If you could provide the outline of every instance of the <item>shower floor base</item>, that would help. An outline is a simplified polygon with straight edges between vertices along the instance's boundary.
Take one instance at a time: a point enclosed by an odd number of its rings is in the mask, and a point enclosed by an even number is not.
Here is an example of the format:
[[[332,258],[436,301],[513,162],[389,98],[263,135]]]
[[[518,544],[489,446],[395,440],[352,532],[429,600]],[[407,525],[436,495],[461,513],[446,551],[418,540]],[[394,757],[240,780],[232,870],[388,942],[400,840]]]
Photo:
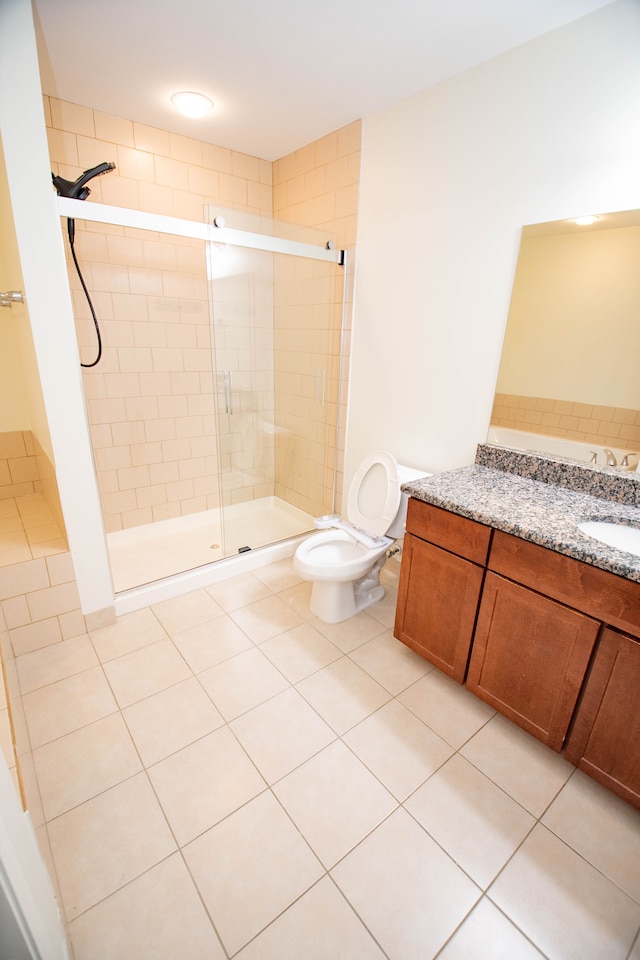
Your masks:
[[[223,552],[221,509],[215,509],[107,534],[107,544],[115,592],[118,593],[199,567],[238,553],[243,546],[254,548],[294,537],[314,529],[313,518],[307,513],[276,497],[268,497],[225,507],[225,539]]]

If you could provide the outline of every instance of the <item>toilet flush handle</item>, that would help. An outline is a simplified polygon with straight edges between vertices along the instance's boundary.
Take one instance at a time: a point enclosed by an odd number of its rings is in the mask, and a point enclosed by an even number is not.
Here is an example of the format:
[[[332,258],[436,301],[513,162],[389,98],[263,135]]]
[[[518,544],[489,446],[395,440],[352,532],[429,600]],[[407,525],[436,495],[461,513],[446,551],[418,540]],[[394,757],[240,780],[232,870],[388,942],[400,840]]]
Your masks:
[[[341,519],[339,515],[324,515],[314,519],[314,524],[317,529],[328,529],[336,526]]]

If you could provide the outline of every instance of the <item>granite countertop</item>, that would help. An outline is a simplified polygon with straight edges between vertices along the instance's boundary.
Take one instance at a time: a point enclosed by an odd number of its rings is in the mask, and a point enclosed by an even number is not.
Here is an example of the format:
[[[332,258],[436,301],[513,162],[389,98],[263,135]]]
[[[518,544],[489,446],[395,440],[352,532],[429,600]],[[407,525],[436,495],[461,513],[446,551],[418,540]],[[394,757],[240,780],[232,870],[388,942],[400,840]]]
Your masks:
[[[404,484],[402,489],[413,497],[634,581],[640,582],[640,557],[603,544],[579,531],[576,524],[586,520],[620,521],[640,525],[640,507],[633,503],[617,502],[577,490],[508,472],[503,469],[476,463],[472,465]]]

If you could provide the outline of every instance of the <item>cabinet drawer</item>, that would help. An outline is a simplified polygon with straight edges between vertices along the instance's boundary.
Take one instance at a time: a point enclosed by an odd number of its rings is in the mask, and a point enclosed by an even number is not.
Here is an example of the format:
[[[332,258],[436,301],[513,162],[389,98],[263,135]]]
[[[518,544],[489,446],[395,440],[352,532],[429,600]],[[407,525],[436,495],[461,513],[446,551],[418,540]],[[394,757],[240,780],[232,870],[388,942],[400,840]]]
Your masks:
[[[492,532],[491,528],[414,498],[409,499],[406,527],[408,533],[432,543],[473,562],[482,565],[486,564]]]
[[[489,568],[507,578],[516,581],[600,620],[640,638],[640,584],[621,577],[500,531],[495,531],[489,559]]]

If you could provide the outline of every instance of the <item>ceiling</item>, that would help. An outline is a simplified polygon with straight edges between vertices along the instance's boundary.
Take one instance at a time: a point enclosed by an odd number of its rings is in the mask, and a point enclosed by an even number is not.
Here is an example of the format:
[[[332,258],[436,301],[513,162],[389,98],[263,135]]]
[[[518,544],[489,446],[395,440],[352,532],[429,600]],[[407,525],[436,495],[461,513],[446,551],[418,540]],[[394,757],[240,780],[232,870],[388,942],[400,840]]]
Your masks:
[[[610,3],[609,0],[243,0],[33,0],[43,87],[45,94],[273,161],[343,126]],[[205,120],[190,120],[178,114],[168,100],[173,92],[187,89],[205,93],[215,101],[215,110]]]

